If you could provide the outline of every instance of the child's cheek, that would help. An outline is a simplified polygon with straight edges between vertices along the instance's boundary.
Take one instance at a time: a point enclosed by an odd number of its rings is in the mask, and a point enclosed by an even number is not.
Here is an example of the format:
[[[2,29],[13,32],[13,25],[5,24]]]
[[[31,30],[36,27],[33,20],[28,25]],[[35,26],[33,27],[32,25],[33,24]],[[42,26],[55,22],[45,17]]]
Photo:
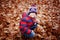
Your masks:
[[[30,15],[30,17],[34,17],[36,16]]]

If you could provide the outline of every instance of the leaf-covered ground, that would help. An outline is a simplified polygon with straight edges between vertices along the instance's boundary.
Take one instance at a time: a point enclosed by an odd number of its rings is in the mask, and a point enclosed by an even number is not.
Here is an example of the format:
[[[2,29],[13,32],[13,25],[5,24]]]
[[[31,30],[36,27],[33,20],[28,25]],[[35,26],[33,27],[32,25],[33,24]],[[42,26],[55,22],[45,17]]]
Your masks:
[[[60,40],[60,0],[32,0],[34,1],[30,0],[0,0],[0,40]],[[37,6],[38,12],[37,19],[38,17],[39,23],[39,27],[37,27],[34,31],[39,34],[43,36],[45,38],[43,39],[39,38],[41,37],[36,37],[28,39],[23,38],[20,32],[19,26],[20,18],[21,20],[21,15],[23,12],[27,12],[27,11],[32,4],[35,4]]]

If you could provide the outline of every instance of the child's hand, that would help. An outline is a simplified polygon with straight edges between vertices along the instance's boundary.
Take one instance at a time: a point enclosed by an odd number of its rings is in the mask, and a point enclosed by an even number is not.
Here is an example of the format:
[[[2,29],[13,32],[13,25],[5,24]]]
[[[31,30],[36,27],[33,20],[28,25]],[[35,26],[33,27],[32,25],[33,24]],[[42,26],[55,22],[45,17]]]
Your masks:
[[[33,24],[35,25],[36,27],[38,23],[37,22]]]

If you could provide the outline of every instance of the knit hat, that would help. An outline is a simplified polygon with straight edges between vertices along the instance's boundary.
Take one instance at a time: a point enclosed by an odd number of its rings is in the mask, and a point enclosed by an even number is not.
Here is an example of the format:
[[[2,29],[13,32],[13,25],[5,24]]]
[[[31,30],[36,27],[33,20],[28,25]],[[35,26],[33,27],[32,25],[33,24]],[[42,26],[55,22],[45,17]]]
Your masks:
[[[37,14],[37,7],[34,5],[32,5],[29,9],[28,16],[30,13],[34,13]]]

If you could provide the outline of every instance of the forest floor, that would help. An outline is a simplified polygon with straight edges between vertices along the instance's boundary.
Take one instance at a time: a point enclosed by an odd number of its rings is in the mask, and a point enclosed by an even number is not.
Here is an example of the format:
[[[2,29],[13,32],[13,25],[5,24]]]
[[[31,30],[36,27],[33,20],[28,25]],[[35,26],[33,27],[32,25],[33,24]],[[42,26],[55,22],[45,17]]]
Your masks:
[[[41,39],[40,37],[34,37],[34,38],[27,39],[27,40],[60,40],[60,0],[34,0],[32,1],[32,0],[0,0],[0,40],[26,40],[25,38],[22,38],[21,33],[20,34],[19,23],[21,18],[21,15],[23,12],[27,12],[30,6],[31,6],[32,4],[35,4],[37,6],[37,9],[38,9],[38,14],[37,17],[40,22],[39,24],[39,27],[36,28],[36,29],[34,30],[37,33],[43,36],[44,37],[44,39]],[[40,27],[40,28],[39,27]]]

